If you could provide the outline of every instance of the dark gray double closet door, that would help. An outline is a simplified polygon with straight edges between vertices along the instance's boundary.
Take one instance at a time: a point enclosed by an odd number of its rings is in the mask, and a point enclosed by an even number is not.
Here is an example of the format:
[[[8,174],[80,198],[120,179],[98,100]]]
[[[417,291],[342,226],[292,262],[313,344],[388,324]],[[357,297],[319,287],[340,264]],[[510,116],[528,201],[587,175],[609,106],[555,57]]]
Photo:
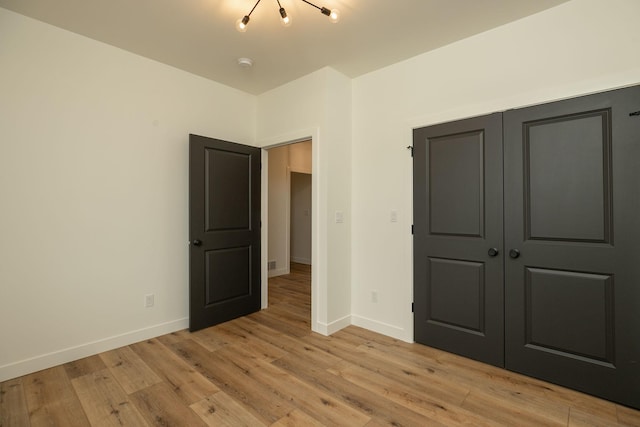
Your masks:
[[[640,87],[628,88],[414,130],[414,263],[415,341],[632,406],[640,409],[640,115]]]

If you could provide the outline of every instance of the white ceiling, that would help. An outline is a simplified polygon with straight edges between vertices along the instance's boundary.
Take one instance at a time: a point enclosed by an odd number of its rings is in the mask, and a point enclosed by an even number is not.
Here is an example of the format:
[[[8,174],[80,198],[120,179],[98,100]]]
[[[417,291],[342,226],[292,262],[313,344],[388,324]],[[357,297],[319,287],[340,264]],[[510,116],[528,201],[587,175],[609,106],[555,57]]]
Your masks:
[[[247,32],[241,34],[234,29],[236,20],[249,12],[256,0],[0,0],[0,6],[74,32],[253,94],[259,94],[326,66],[330,66],[352,78],[560,4],[568,0],[320,0],[312,3],[329,8],[338,8],[342,15],[339,23],[334,24],[316,9],[298,0],[279,0],[292,19],[292,25],[286,28],[280,25],[277,0],[262,0],[251,16]],[[239,68],[236,60],[241,57],[249,57],[255,62],[251,69]]]

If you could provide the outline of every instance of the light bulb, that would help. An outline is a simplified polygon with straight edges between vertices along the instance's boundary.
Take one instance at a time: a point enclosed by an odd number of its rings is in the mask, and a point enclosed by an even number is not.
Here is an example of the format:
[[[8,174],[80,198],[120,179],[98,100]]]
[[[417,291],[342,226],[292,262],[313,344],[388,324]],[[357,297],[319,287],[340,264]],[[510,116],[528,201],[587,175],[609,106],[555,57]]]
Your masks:
[[[240,32],[246,32],[247,28],[247,25],[249,21],[249,16],[243,16],[245,17],[241,18],[236,21],[236,29]]]
[[[287,14],[284,8],[281,7],[279,10],[281,17],[281,22],[283,26],[287,27],[291,25],[291,19]]]
[[[339,22],[340,18],[340,11],[337,9],[332,9],[330,14],[329,16],[330,20],[332,23],[336,23]]]
[[[330,10],[325,7],[320,8],[321,12],[321,13],[329,17],[331,22],[333,23],[337,23],[340,19],[340,12],[338,9],[334,9]]]

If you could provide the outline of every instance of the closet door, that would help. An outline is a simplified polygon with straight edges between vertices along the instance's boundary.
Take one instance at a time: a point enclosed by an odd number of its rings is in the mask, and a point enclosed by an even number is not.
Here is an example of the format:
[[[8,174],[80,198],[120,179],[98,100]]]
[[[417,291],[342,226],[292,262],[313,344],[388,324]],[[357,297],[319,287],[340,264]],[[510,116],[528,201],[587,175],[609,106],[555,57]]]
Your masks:
[[[502,214],[502,115],[498,113],[492,115],[422,128],[414,130],[414,331],[417,342],[500,366],[504,365],[503,303]]]
[[[511,111],[504,113],[505,197],[505,356],[506,368],[640,408],[640,232],[640,112],[640,86]]]

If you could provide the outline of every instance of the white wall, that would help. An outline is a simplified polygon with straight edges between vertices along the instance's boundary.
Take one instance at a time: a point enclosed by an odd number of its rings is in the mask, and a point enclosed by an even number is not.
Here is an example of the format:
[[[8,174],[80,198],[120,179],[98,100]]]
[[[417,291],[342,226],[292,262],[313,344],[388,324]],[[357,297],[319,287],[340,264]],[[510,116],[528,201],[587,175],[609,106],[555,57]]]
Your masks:
[[[640,0],[575,0],[549,10],[355,79],[353,85],[352,282],[352,318],[354,323],[408,341],[413,339],[413,317],[410,309],[412,298],[412,239],[410,233],[412,221],[412,164],[406,146],[411,144],[412,128],[639,83],[640,79],[640,33],[638,29]],[[390,223],[391,209],[398,210],[398,223]],[[378,303],[372,302],[371,291],[378,291]]]
[[[257,142],[263,147],[286,142],[312,139],[312,189],[313,193],[312,234],[312,327],[314,331],[327,334],[350,324],[351,296],[350,290],[351,216],[350,208],[351,186],[351,80],[331,68],[325,68],[258,96]],[[336,225],[333,217],[336,211],[342,212],[345,221]]]
[[[291,198],[290,221],[291,225],[290,246],[290,257],[293,262],[311,265],[311,218],[312,207],[311,202],[312,198],[311,183],[311,174],[291,172],[291,183],[290,189]]]
[[[276,261],[276,268],[268,272],[268,276],[272,277],[289,273],[290,264],[289,259],[289,206],[290,202],[289,163],[289,146],[281,146],[269,150],[268,155],[268,249],[268,261]]]
[[[286,146],[289,148],[289,164],[291,172],[296,172],[310,174],[312,173],[312,145],[311,141],[306,141]]]
[[[574,0],[561,6],[352,80],[328,67],[255,97],[0,9],[0,326],[0,380],[186,326],[188,285],[187,218],[187,134],[193,133],[262,146],[312,139],[313,165],[312,329],[327,334],[351,322],[408,341],[413,339],[412,320],[411,160],[405,147],[411,144],[411,128],[618,87],[640,83],[640,34],[637,30],[639,0]],[[143,309],[143,295],[156,294],[156,307]],[[398,223],[390,223],[390,210],[398,211]],[[335,212],[343,212],[344,223],[335,223]],[[371,291],[378,291],[378,303],[371,302]]]
[[[186,327],[188,312],[188,194],[188,133],[193,133],[250,144],[254,143],[256,97],[10,12],[0,8],[0,212],[0,381],[100,351]],[[144,294],[155,293],[155,308],[143,308]]]
[[[327,195],[326,211],[327,215],[327,302],[327,314],[330,324],[334,325],[329,332],[346,326],[351,323],[351,276],[352,190],[352,109],[352,82],[343,75],[330,69],[327,75],[327,88],[325,92],[324,114],[326,121],[322,134],[323,145],[320,150],[321,167],[319,173],[322,174],[321,183],[326,181]],[[344,223],[337,223],[336,217],[338,213],[343,213]]]
[[[288,145],[289,150],[290,188],[291,199],[290,220],[290,255],[291,261],[311,265],[311,225],[312,219],[311,212],[312,206],[311,202],[312,198],[311,184],[312,164],[312,141],[306,141]]]

